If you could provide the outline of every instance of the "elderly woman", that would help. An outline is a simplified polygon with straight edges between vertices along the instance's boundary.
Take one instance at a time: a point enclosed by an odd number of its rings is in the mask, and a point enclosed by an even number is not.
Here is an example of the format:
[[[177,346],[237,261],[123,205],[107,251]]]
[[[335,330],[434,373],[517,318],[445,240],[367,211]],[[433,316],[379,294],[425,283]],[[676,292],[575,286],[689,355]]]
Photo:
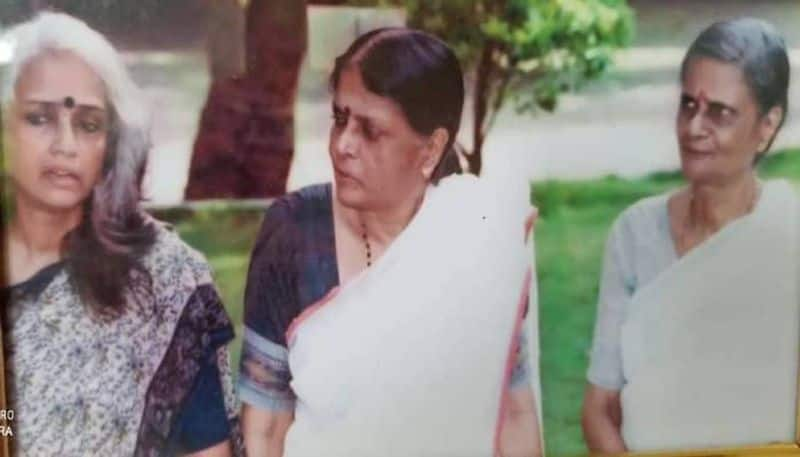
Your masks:
[[[3,292],[5,337],[10,403],[17,413],[13,425],[17,455],[129,456],[134,455],[231,455],[237,448],[229,444],[238,432],[225,345],[233,336],[232,326],[212,283],[210,268],[200,254],[188,247],[165,225],[147,216],[140,207],[140,184],[149,142],[145,112],[140,104],[142,98],[119,57],[107,40],[78,20],[62,14],[44,13],[14,30],[15,49],[2,92],[4,150],[13,206],[6,226],[7,270]]]
[[[758,180],[756,164],[766,154],[786,116],[790,66],[783,40],[770,24],[747,18],[714,24],[702,32],[687,52],[681,67],[681,93],[676,126],[682,169],[687,185],[679,190],[643,200],[625,211],[613,226],[607,244],[583,417],[585,436],[590,450],[601,452],[709,447],[794,441],[798,353],[798,208],[797,197],[788,182]]]
[[[518,214],[472,176],[444,177],[458,165],[452,147],[459,127],[464,95],[462,75],[457,58],[442,41],[421,32],[401,28],[376,30],[359,37],[337,61],[331,79],[333,98],[329,151],[335,175],[333,184],[311,186],[277,200],[268,210],[252,258],[246,291],[244,344],[240,385],[245,442],[250,456],[328,456],[539,455],[539,430],[526,348],[520,330],[527,305],[526,273],[531,260],[523,238],[524,205]]]

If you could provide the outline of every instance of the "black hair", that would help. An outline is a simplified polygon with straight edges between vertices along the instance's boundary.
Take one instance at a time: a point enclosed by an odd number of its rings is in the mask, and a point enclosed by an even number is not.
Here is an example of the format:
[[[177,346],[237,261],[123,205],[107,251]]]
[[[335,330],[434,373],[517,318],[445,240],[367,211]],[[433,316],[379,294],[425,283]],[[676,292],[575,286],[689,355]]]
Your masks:
[[[413,129],[420,134],[430,135],[438,128],[445,128],[450,136],[444,153],[431,178],[434,183],[448,175],[459,172],[461,168],[454,148],[456,135],[459,129],[464,101],[464,85],[462,69],[453,51],[441,40],[424,32],[405,28],[381,28],[369,32],[357,38],[343,54],[337,58],[330,79],[330,86],[335,92],[344,69],[351,65],[356,65],[367,89],[376,94],[393,100],[401,109]]]
[[[681,78],[683,79],[692,60],[699,57],[706,57],[734,65],[741,70],[747,85],[755,99],[761,115],[766,115],[773,107],[782,107],[783,115],[777,129],[764,151],[760,151],[756,158],[756,162],[769,150],[788,113],[788,92],[790,77],[790,65],[784,40],[773,25],[763,20],[752,18],[740,18],[715,23],[702,31],[692,44],[684,57],[681,67]]]

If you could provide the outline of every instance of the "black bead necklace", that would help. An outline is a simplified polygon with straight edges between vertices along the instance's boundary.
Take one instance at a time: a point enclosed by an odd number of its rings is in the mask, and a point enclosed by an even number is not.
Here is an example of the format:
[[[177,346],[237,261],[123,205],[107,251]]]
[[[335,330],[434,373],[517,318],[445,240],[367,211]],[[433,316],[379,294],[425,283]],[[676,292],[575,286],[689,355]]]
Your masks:
[[[367,267],[371,267],[372,263],[372,254],[371,247],[368,236],[367,231],[366,224],[362,221],[361,225],[362,227],[362,237],[364,242],[366,254],[366,261]]]

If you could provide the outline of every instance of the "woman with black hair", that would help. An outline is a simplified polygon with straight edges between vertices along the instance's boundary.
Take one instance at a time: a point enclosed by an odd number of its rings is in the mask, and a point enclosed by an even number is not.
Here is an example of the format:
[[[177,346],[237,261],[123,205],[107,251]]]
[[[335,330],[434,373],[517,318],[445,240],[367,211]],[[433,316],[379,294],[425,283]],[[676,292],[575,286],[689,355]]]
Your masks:
[[[799,313],[798,268],[798,199],[791,185],[782,181],[760,181],[755,165],[767,153],[786,116],[790,66],[784,41],[772,26],[760,20],[745,18],[717,23],[704,30],[689,48],[681,66],[681,96],[675,125],[686,186],[669,194],[648,198],[627,209],[614,224],[607,243],[583,417],[585,438],[591,451],[614,453],[630,450],[666,450],[795,441]]]
[[[536,339],[521,330],[528,302],[530,251],[524,246],[523,227],[527,206],[515,211],[475,177],[447,176],[459,168],[452,147],[459,128],[464,97],[463,77],[457,58],[442,41],[418,31],[400,28],[375,30],[359,38],[338,58],[331,79],[333,98],[329,150],[335,176],[334,183],[308,187],[278,200],[269,208],[252,256],[245,296],[245,332],[239,388],[242,400],[245,440],[250,456],[314,456],[540,455],[537,411],[527,345],[535,349]]]

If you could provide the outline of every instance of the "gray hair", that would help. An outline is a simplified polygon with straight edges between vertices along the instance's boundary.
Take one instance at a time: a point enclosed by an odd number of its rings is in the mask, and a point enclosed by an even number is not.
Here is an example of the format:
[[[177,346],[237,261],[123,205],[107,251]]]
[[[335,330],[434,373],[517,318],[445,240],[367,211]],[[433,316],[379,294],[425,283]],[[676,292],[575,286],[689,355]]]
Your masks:
[[[690,61],[698,57],[706,57],[734,65],[740,69],[762,115],[775,107],[782,107],[783,113],[778,129],[782,126],[788,111],[788,92],[790,77],[790,64],[784,40],[774,26],[763,20],[752,18],[740,18],[714,23],[700,33],[687,52],[681,67],[681,78],[685,77]],[[774,139],[774,135],[764,152],[768,151]]]
[[[120,55],[106,38],[82,21],[64,13],[42,12],[32,19],[15,27],[9,32],[13,48],[13,55],[3,82],[1,99],[4,110],[13,103],[18,80],[26,65],[33,59],[49,52],[68,51],[80,58],[98,75],[104,85],[112,119],[102,179],[95,186],[91,203],[92,222],[100,242],[113,253],[124,249],[125,223],[133,212],[138,212],[141,195],[140,184],[150,145],[149,114],[143,103],[143,97],[140,90],[132,80]]]

